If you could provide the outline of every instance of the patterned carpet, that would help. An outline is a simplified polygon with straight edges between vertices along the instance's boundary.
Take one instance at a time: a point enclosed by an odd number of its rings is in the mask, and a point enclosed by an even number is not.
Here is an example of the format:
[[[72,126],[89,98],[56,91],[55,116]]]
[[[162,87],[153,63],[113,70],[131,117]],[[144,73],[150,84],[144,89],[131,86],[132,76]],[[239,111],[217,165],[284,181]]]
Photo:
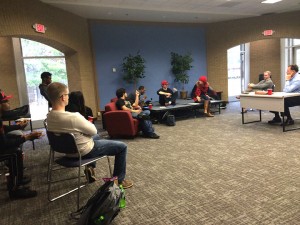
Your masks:
[[[111,224],[118,225],[202,225],[231,225],[236,224],[281,225],[293,225],[300,224],[300,131],[282,132],[282,128],[278,125],[268,125],[266,121],[272,118],[272,114],[268,112],[262,112],[263,122],[242,125],[239,103],[230,103],[226,110],[212,118],[201,117],[177,120],[175,127],[169,127],[163,124],[154,125],[156,132],[162,137],[156,140],[139,137],[132,140],[122,140],[128,144],[127,171],[127,178],[134,181],[134,187],[126,190],[127,205]],[[72,194],[49,204],[47,197],[46,173],[49,147],[46,138],[36,141],[36,150],[32,150],[31,142],[25,144],[27,174],[31,174],[32,178],[31,187],[38,191],[38,197],[32,199],[10,201],[5,190],[4,175],[0,176],[0,224],[10,225],[29,224],[75,224],[69,218],[69,214],[76,209],[76,194]],[[82,189],[81,202],[83,205],[102,183],[100,180]],[[105,177],[108,173],[105,160],[97,165],[97,177]],[[248,121],[258,118],[258,111],[250,111],[245,115]],[[67,188],[72,182],[57,184],[54,193]],[[292,110],[295,119],[300,118],[299,106]],[[108,138],[106,131],[101,131],[103,137]],[[295,126],[300,126],[300,120],[296,120]],[[65,176],[65,171],[59,176]]]

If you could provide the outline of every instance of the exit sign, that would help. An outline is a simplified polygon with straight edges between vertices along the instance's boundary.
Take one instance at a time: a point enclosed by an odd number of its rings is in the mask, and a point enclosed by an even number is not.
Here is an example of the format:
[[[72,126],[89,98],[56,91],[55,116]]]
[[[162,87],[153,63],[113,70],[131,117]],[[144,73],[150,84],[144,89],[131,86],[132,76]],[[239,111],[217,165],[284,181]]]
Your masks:
[[[41,33],[45,33],[46,29],[46,28],[43,24],[39,24],[37,23],[33,25],[33,29],[34,28],[36,32]]]
[[[275,31],[271,30],[264,30],[262,34],[265,36],[272,36],[273,35]]]

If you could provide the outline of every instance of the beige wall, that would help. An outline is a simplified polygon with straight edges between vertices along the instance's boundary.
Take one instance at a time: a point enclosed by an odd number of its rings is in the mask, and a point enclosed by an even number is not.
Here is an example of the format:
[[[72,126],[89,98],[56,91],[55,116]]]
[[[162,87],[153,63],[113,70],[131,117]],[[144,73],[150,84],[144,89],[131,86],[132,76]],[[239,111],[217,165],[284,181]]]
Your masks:
[[[96,114],[98,110],[98,95],[96,89],[94,67],[90,41],[88,24],[87,20],[62,10],[52,7],[37,0],[0,0],[0,37],[22,37],[37,41],[51,46],[65,53],[66,57],[66,61],[68,78],[70,91],[75,90],[82,90],[86,99],[86,104],[90,106]],[[9,56],[5,58],[5,66],[1,67],[1,82],[0,87],[11,93],[17,93],[15,82],[10,82],[11,77],[15,77],[16,75],[14,68],[13,58],[11,53],[4,53],[5,48],[0,53],[0,62],[6,54]],[[46,26],[47,29],[45,34],[36,33],[32,27],[36,23],[40,23]],[[11,47],[8,40],[1,38],[0,44],[1,50],[4,47],[9,51]],[[8,43],[7,47],[4,42]]]
[[[253,84],[258,82],[258,75],[268,70],[272,72],[272,79],[275,85],[275,91],[281,91],[280,78],[281,73],[280,50],[280,39],[271,39],[267,40],[263,40],[251,42],[250,47],[250,80]]]
[[[270,15],[252,18],[210,24],[207,26],[207,31],[206,35],[207,45],[208,79],[215,89],[223,90],[224,99],[228,98],[227,63],[227,49],[243,43],[253,42],[253,41],[284,38],[300,38],[300,28],[299,11],[287,13]],[[275,55],[269,56],[268,65],[274,68],[267,68],[272,71],[274,75],[274,79],[276,83],[276,90],[279,91],[279,87],[280,77],[280,71],[277,73],[276,65],[272,65],[272,60],[275,59],[274,62],[278,62],[279,52],[279,48],[278,51]],[[275,31],[272,37],[263,37],[262,32],[267,29],[271,29]],[[257,69],[251,68],[253,73],[257,71],[262,64],[252,66]],[[265,63],[268,59],[264,59]],[[251,64],[255,62],[251,62]]]

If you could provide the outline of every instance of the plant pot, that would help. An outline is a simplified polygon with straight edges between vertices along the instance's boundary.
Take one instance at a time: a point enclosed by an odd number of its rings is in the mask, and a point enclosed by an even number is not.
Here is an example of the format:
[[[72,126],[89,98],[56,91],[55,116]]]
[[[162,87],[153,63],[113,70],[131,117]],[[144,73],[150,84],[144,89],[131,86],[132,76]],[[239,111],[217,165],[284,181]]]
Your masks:
[[[181,91],[180,92],[180,98],[183,99],[187,99],[187,95],[188,91],[183,91],[185,90]]]

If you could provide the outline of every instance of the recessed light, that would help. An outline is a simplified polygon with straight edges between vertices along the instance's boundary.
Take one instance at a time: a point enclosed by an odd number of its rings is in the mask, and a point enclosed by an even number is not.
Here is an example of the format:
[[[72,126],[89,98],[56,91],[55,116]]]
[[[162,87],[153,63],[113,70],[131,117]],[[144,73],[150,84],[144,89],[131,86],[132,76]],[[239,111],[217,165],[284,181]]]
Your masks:
[[[272,4],[282,1],[283,0],[264,0],[266,1],[262,1],[261,3]]]

